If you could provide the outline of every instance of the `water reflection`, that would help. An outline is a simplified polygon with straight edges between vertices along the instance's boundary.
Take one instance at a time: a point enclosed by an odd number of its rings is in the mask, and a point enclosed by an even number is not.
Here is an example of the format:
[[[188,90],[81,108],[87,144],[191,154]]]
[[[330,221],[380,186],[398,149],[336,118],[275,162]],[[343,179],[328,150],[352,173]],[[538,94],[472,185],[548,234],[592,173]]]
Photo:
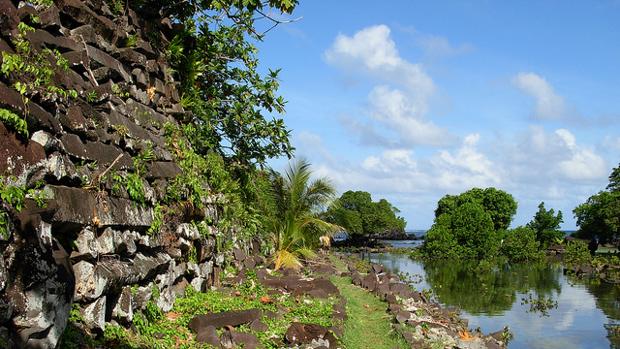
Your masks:
[[[375,262],[381,263],[394,272],[399,272],[423,275],[423,281],[416,286],[420,289],[432,288],[438,300],[445,305],[458,307],[463,310],[463,316],[468,319],[472,328],[479,327],[485,332],[497,331],[507,324],[515,335],[514,341],[510,344],[510,348],[559,348],[563,349],[578,348],[610,348],[619,349],[620,345],[610,341],[620,322],[620,286],[602,283],[597,280],[578,280],[563,275],[561,265],[552,263],[546,263],[497,267],[484,271],[474,271],[467,265],[455,263],[436,262],[424,264],[410,260],[406,255],[375,254],[370,257]],[[522,298],[531,296],[535,299],[540,296],[557,302],[557,308],[549,309],[548,316],[543,316],[539,313],[530,311],[530,305],[521,303]]]
[[[476,271],[474,265],[463,263],[432,262],[424,265],[424,269],[428,283],[441,303],[456,306],[472,314],[500,315],[511,308],[517,299],[517,292],[522,293],[533,292],[536,297],[544,296],[549,297],[558,295],[561,290],[559,279],[558,266],[551,267],[546,264],[503,266],[495,267],[490,270]]]

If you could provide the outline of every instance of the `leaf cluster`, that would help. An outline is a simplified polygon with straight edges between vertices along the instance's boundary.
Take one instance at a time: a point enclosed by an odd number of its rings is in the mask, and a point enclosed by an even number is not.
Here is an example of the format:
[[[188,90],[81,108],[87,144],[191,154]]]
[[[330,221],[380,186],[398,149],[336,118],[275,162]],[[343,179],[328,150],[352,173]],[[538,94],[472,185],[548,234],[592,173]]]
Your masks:
[[[601,242],[610,242],[620,238],[620,166],[613,169],[609,177],[609,183],[606,189],[589,197],[586,201],[575,208],[573,212],[579,227],[577,234],[578,237],[590,239],[595,237],[599,238]]]
[[[327,220],[342,227],[350,234],[354,237],[368,237],[374,234],[383,233],[387,231],[396,231],[400,232],[404,231],[406,224],[404,218],[397,216],[400,211],[384,198],[376,202],[372,201],[370,193],[362,191],[347,191],[333,204],[328,209],[325,214]]]
[[[27,38],[28,33],[35,31],[34,27],[23,21],[18,23],[18,33],[11,42],[15,49],[15,53],[2,50],[2,63],[0,67],[0,76],[12,82],[12,87],[21,95],[24,108],[23,112],[28,115],[28,104],[31,98],[38,98],[42,100],[66,100],[70,98],[77,98],[78,94],[76,90],[66,90],[54,84],[53,78],[56,70],[65,71],[69,69],[69,61],[56,49],[43,48],[39,50],[33,48]],[[21,118],[16,114],[3,108],[0,112],[0,121],[11,127],[17,132],[25,137],[28,137],[28,128],[25,118]],[[29,16],[33,25],[40,22],[39,18],[35,16]],[[42,5],[47,5],[48,1],[36,1]]]
[[[535,231],[536,236],[536,240],[540,242],[541,247],[547,248],[551,244],[563,239],[564,234],[560,229],[560,225],[563,221],[561,210],[556,215],[553,209],[546,210],[542,201],[538,207],[538,209],[532,221],[527,224],[527,226]]]
[[[422,249],[427,258],[454,258],[477,259],[493,258],[499,255],[502,238],[511,221],[513,216],[516,212],[517,204],[512,195],[495,188],[474,188],[457,196],[447,195],[440,199],[435,214],[435,222],[426,235],[426,239]]]

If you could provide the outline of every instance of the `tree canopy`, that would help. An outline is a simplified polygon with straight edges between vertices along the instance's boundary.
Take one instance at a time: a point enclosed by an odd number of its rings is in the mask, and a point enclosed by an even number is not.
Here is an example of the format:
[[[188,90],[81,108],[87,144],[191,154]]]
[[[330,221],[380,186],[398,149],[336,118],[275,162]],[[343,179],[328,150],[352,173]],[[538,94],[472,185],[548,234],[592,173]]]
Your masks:
[[[573,210],[579,229],[576,235],[583,238],[598,237],[602,242],[610,241],[616,238],[620,237],[620,166],[613,169],[609,177],[609,183],[606,189],[588,198],[585,203],[579,205]]]
[[[374,203],[370,193],[362,191],[347,191],[333,204],[329,208],[325,214],[327,220],[342,227],[355,238],[367,237],[373,234],[382,233],[388,231],[396,231],[400,232],[404,231],[406,224],[404,218],[397,216],[400,211],[384,198]]]
[[[173,20],[172,32],[173,38],[168,42],[157,43],[166,51],[176,79],[179,83],[183,108],[191,112],[177,118],[197,153],[215,152],[222,156],[229,165],[245,168],[255,164],[263,165],[269,158],[292,155],[293,149],[289,141],[290,131],[278,115],[284,112],[285,100],[277,95],[279,70],[270,70],[264,75],[258,72],[259,64],[255,42],[263,39],[266,31],[283,22],[270,14],[274,12],[290,14],[297,4],[297,0],[246,0],[242,1],[228,0],[193,0],[174,2],[162,0],[141,0],[130,3],[132,7],[137,10],[146,18],[158,19],[167,17]],[[257,28],[258,23],[267,23],[264,29]]]
[[[543,247],[547,247],[555,241],[564,237],[564,233],[560,229],[560,225],[563,221],[561,210],[556,215],[553,208],[549,210],[545,209],[544,202],[541,202],[538,207],[538,210],[533,219],[526,226],[535,232],[536,240],[540,242]]]
[[[436,258],[464,258],[481,259],[497,255],[504,232],[508,227],[516,211],[517,204],[512,195],[495,188],[474,188],[459,195],[447,195],[440,199],[435,214],[435,222],[427,233],[423,251],[427,257]]]
[[[508,228],[517,209],[517,204],[512,195],[496,188],[491,187],[486,189],[474,188],[469,190],[459,195],[446,195],[439,200],[435,215],[436,218],[445,213],[450,214],[458,207],[468,202],[474,202],[479,204],[490,216],[495,230],[504,230]]]

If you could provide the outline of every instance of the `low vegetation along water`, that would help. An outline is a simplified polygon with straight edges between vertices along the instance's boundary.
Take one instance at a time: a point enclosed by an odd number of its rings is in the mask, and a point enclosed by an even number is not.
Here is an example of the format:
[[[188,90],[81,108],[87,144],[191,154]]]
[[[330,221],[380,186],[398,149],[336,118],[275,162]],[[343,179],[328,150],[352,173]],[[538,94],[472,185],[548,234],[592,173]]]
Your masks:
[[[611,327],[620,326],[620,287],[595,280],[581,280],[564,274],[559,263],[543,263],[496,268],[484,271],[472,271],[469,267],[455,263],[424,263],[411,260],[407,255],[384,253],[370,255],[373,262],[382,264],[393,272],[408,273],[418,290],[430,289],[438,301],[444,305],[461,308],[464,319],[468,319],[471,328],[479,327],[485,333],[499,330],[508,325],[515,338],[510,343],[509,348],[560,348],[564,349],[579,348],[620,348],[618,340],[609,337]]]

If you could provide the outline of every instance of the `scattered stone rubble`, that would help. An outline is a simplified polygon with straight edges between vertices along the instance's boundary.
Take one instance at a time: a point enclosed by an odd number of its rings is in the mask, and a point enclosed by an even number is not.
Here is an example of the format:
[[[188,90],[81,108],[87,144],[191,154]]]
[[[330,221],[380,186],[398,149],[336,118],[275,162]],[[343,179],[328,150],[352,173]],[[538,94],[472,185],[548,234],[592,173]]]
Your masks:
[[[353,283],[373,293],[388,303],[388,311],[394,318],[393,328],[414,348],[430,348],[432,343],[445,348],[481,349],[488,348],[505,348],[507,343],[503,339],[504,331],[500,331],[486,336],[477,332],[471,332],[467,326],[467,321],[459,317],[457,313],[446,309],[428,299],[421,293],[414,290],[408,285],[403,282],[396,275],[384,270],[383,266],[376,264],[372,264],[369,272],[365,274],[359,272],[354,262],[346,259],[349,271],[342,274],[351,277]]]

